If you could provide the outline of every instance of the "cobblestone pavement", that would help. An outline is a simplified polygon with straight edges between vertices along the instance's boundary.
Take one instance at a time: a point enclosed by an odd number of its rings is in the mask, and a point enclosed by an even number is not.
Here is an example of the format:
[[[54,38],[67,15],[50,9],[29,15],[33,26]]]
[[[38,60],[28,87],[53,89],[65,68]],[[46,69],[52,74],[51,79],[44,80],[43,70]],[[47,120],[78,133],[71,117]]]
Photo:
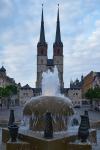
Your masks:
[[[75,116],[80,118],[80,114],[81,116],[84,112],[84,110],[89,110],[89,115],[90,121],[96,121],[100,120],[100,112],[94,111],[90,111],[89,108],[78,108],[76,109],[75,110],[76,114],[77,115]],[[18,121],[22,120],[23,116],[22,110],[24,109],[21,107],[13,107],[9,109],[14,109],[16,122],[17,121]],[[9,120],[9,118],[10,110],[9,110],[5,108],[1,109],[3,110],[0,109],[0,122],[3,120]]]
[[[100,112],[93,111],[89,111],[89,115],[90,121],[99,121],[100,119]],[[15,111],[15,117],[16,121],[18,121],[22,120],[23,116],[22,112],[23,108],[21,107],[17,107],[12,109],[16,110]],[[2,108],[4,109],[0,110],[0,122],[2,122],[2,120],[8,120],[9,118],[9,110],[6,109],[6,108]],[[93,144],[93,150],[100,150],[100,130],[98,130],[97,133],[97,144]],[[88,110],[88,108],[83,108],[79,109],[81,108],[77,109],[79,108],[75,109],[76,114],[75,115],[76,117],[80,119],[80,114],[81,116],[84,112],[84,110]],[[5,145],[6,144],[2,144],[1,140],[2,136],[1,132],[2,133],[1,129],[0,128],[0,150],[6,150]]]
[[[93,122],[100,121],[100,112],[94,111],[90,111],[88,107],[86,108],[79,108],[75,109],[76,115],[75,116],[79,119],[80,119],[80,115],[84,114],[84,110],[88,110],[89,116],[90,121]],[[100,130],[97,130],[97,144],[92,144],[92,149],[95,150],[100,150]]]
[[[77,116],[79,120],[80,119],[80,115],[84,114],[84,110],[88,110],[89,116],[90,121],[93,122],[100,121],[100,112],[96,111],[90,111],[88,107],[86,108],[79,108],[75,109],[76,115],[75,113],[76,118]]]

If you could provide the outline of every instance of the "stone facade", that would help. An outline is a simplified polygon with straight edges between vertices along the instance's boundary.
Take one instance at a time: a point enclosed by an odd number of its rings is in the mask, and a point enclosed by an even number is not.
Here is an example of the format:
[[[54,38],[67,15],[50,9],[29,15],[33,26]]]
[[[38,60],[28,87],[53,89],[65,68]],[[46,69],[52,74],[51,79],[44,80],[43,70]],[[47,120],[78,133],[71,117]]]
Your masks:
[[[7,77],[6,70],[3,66],[0,68],[0,87],[5,87],[9,85],[15,85],[16,84],[13,78],[10,78],[8,75]]]
[[[60,84],[60,88],[63,88],[64,87],[63,78],[63,43],[61,41],[60,27],[59,14],[59,8],[58,8],[57,25],[56,30],[56,34],[55,41],[53,45],[53,57],[52,59],[48,59],[48,54],[47,49],[48,51],[48,46],[45,40],[44,22],[43,13],[43,8],[42,11],[41,24],[40,35],[40,39],[37,45],[37,75],[36,88],[41,88],[42,86],[42,76],[43,72],[46,72],[49,68],[52,72],[54,68],[55,65],[58,69],[58,73]]]
[[[70,84],[70,88],[68,90],[68,94],[67,95],[72,101],[73,105],[81,105],[82,103],[82,92],[81,88],[83,83],[83,74],[81,77],[81,81],[78,80],[80,79],[77,79],[74,81],[71,80]]]
[[[93,87],[93,88],[98,87],[100,87],[100,72],[95,72],[94,74]]]
[[[67,97],[72,101],[73,105],[81,105],[82,103],[82,93],[81,88],[74,88],[76,87],[72,88],[71,87],[69,88],[64,88],[61,90],[61,94],[65,96],[66,97]]]
[[[81,89],[71,89],[71,87],[68,91],[68,96],[71,100],[73,104],[74,105],[81,105],[82,101],[82,94]]]
[[[24,86],[20,88],[19,93],[19,97],[20,105],[24,105],[27,101],[31,100],[30,99],[33,95],[33,91],[31,87],[27,84],[27,85]]]
[[[0,69],[0,87],[5,88],[7,86],[12,85],[16,85],[17,87],[17,84],[16,84],[14,79],[9,77],[8,75],[7,77],[6,69],[2,66]],[[12,96],[11,97],[10,105],[12,106],[17,105],[19,105],[19,95],[17,94]],[[5,105],[6,105],[6,101],[3,101],[3,103],[1,97],[0,99],[0,103],[4,104]],[[6,99],[6,98],[5,97],[5,99]]]
[[[100,72],[94,72],[92,71],[84,77],[83,82],[82,89],[82,93],[83,99],[85,97],[85,93],[89,90],[87,89],[98,87],[100,87]]]
[[[31,88],[27,83],[26,85],[20,88],[19,91],[19,97],[20,105],[23,105],[31,99],[31,97],[38,96],[41,94],[41,89],[33,88]]]

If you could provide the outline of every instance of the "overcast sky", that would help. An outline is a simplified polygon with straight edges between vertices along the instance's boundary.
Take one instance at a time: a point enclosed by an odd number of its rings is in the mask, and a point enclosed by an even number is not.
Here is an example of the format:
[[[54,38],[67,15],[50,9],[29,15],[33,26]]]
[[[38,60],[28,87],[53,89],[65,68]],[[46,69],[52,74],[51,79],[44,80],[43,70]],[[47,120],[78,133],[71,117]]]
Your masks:
[[[44,17],[46,42],[48,43],[48,48],[49,58],[52,58],[53,47],[53,43],[55,39],[56,26],[57,10],[57,4],[60,3],[60,14],[61,36],[64,47],[64,79],[65,87],[68,87],[71,79],[75,79],[77,77],[80,79],[81,74],[85,75],[91,71],[91,70],[96,71],[100,71],[100,0],[41,0],[0,0],[0,66],[4,65],[6,67],[7,73],[9,76],[14,78],[17,83],[21,81],[22,85],[29,83],[28,84],[34,88],[36,79],[36,61],[37,47],[37,43],[39,39],[40,28],[41,14],[41,4],[44,3]]]

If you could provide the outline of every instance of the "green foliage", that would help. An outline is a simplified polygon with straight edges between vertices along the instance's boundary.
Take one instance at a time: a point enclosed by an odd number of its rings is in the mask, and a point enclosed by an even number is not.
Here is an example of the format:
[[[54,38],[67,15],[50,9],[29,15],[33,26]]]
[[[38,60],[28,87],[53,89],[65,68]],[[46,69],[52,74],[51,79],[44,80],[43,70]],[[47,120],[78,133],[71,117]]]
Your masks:
[[[9,104],[11,96],[15,95],[15,93],[16,95],[18,91],[17,90],[17,86],[13,85],[9,85],[9,86],[4,87],[6,88],[0,87],[0,97],[2,102],[5,101],[6,101],[8,106],[6,107],[9,108]]]
[[[0,87],[0,97],[6,97],[11,96],[15,94],[17,94],[17,87],[14,85],[8,85],[10,86],[6,86],[5,88]]]
[[[0,88],[0,97],[2,97],[3,92],[3,88],[1,86]]]
[[[85,95],[86,98],[91,100],[94,99],[100,99],[100,88],[98,87],[93,89],[92,88],[87,91]]]
[[[100,88],[98,87],[94,89],[96,97],[95,95],[95,98],[100,99]]]
[[[8,85],[10,86],[6,86],[4,90],[5,90],[5,96],[11,96],[15,94],[17,94],[17,87],[13,85]]]

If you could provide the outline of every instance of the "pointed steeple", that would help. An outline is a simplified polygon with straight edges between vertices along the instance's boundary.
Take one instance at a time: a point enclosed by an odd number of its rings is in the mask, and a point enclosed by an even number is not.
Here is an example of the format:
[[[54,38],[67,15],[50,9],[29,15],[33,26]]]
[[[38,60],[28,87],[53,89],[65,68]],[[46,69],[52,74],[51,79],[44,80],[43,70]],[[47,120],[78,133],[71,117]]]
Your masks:
[[[61,40],[60,25],[59,14],[59,3],[58,6],[58,10],[57,17],[57,21],[56,32],[55,43],[60,43],[58,44],[62,43]]]
[[[43,3],[42,6],[42,10],[41,23],[40,35],[40,39],[39,42],[41,43],[45,43],[45,34],[44,27],[44,23],[43,10]]]

